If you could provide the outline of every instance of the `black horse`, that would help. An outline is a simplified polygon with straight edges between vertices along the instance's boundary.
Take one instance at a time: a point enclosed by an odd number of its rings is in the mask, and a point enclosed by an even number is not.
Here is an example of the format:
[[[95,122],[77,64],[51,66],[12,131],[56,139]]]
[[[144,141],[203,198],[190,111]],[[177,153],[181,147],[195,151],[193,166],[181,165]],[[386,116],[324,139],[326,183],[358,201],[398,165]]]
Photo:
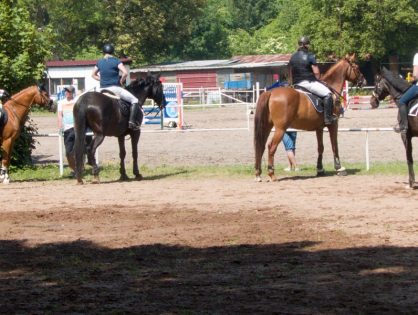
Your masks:
[[[372,108],[377,108],[379,105],[379,101],[382,100],[389,95],[393,98],[397,105],[401,96],[410,87],[409,83],[385,68],[383,68],[381,72],[375,76],[375,85],[372,97],[370,101]],[[418,136],[418,122],[417,109],[418,99],[414,99],[409,105],[409,109],[412,109],[410,114],[408,116],[408,130],[406,134],[402,133],[401,136],[405,147],[409,176],[409,186],[413,189],[415,181],[415,176],[413,166],[412,147],[412,143],[411,139]]]
[[[94,134],[93,140],[87,152],[87,157],[89,162],[93,168],[92,172],[94,177],[93,182],[98,184],[99,180],[99,168],[95,159],[95,152],[106,136],[113,136],[118,138],[119,148],[121,181],[129,179],[126,173],[124,160],[126,156],[125,143],[125,136],[129,135],[131,139],[133,162],[133,172],[137,180],[141,180],[143,176],[139,173],[138,162],[138,144],[141,131],[128,129],[129,108],[118,99],[106,95],[100,92],[87,92],[78,99],[74,107],[75,150],[76,177],[79,184],[83,184],[82,176],[84,163],[85,141],[86,130],[91,129]],[[158,75],[147,74],[146,78],[133,81],[127,88],[130,92],[138,98],[139,104],[141,107],[147,98],[153,99],[157,104],[160,110],[164,108],[166,103],[163,91],[163,86]],[[144,115],[140,110],[141,121]]]

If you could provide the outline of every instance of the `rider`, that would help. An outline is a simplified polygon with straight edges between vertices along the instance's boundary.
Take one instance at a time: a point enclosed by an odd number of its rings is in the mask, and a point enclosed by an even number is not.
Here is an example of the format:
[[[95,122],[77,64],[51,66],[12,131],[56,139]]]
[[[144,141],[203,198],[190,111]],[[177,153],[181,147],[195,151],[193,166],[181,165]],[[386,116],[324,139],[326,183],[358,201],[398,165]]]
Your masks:
[[[6,90],[2,89],[0,89],[0,104],[1,104],[7,100],[9,96],[9,95]]]
[[[317,95],[323,99],[324,107],[324,119],[325,125],[330,125],[337,119],[333,114],[333,95],[328,87],[322,83],[319,79],[321,75],[317,64],[315,55],[309,52],[310,39],[306,36],[302,36],[298,42],[298,50],[291,57],[289,62],[291,78],[292,76],[293,85],[298,85]]]
[[[415,85],[414,83],[402,96],[399,101],[399,125],[394,128],[395,132],[400,133],[406,133],[408,128],[408,103],[413,99],[418,96],[418,81]],[[413,80],[418,80],[418,53],[416,53],[413,59]]]
[[[113,56],[114,50],[114,46],[108,43],[103,46],[104,57],[98,61],[92,73],[92,77],[100,82],[100,88],[108,90],[118,95],[121,99],[131,103],[129,121],[129,128],[133,130],[140,130],[141,121],[137,121],[137,114],[140,109],[137,98],[128,91],[122,87],[125,83],[128,74],[127,70],[119,58]],[[122,76],[118,76],[120,72]]]

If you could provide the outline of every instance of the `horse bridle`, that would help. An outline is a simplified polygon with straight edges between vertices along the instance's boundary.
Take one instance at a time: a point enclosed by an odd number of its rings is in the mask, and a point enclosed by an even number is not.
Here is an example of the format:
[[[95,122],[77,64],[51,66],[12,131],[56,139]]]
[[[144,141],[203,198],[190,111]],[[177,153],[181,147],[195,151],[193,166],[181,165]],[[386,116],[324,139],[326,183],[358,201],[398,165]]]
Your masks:
[[[379,101],[384,99],[386,96],[391,95],[390,90],[389,86],[388,88],[388,83],[383,81],[388,81],[381,75],[377,75],[376,80],[375,87],[372,93],[372,95],[375,99]],[[396,95],[392,96],[392,97],[396,103],[403,94],[396,89],[393,89],[396,91]],[[383,94],[383,97],[382,95],[385,91],[383,90],[386,90],[386,94]]]
[[[345,60],[349,65],[350,73],[349,72],[347,76],[348,78],[351,74],[351,70],[352,71],[354,72],[356,76],[356,80],[355,83],[357,87],[361,87],[361,83],[364,79],[364,77],[361,72],[358,65],[354,62],[352,61],[348,58],[344,58]],[[348,72],[348,69],[347,70]]]

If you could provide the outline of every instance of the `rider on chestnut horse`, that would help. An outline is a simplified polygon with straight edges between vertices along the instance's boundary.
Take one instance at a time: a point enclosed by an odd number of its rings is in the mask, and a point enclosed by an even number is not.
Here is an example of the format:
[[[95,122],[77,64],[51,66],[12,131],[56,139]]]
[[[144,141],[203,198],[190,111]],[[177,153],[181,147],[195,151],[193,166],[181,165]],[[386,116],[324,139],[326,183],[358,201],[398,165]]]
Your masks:
[[[297,52],[292,55],[289,62],[292,85],[297,85],[322,98],[324,106],[324,119],[325,125],[330,125],[337,120],[337,117],[333,116],[333,94],[328,87],[319,80],[321,75],[317,64],[315,55],[309,52],[310,39],[306,36],[302,36],[298,42],[299,47]]]

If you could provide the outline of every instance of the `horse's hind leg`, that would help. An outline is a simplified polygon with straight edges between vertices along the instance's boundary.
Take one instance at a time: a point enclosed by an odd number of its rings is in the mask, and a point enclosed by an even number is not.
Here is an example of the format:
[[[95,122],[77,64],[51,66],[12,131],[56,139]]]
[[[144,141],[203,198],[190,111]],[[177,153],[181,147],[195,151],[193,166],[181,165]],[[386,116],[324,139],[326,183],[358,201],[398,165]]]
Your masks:
[[[141,130],[139,130],[137,131],[132,133],[131,136],[132,151],[133,163],[133,174],[135,175],[135,179],[140,180],[144,179],[143,178],[139,171],[138,164],[138,144],[140,136]]]
[[[268,175],[270,176],[270,180],[272,181],[276,181],[277,179],[274,173],[274,156],[278,146],[282,140],[285,131],[276,127],[274,134],[272,138],[268,143]]]
[[[91,161],[92,165],[92,169],[93,179],[92,183],[98,183],[100,182],[99,175],[100,170],[96,160],[95,157],[95,153],[98,147],[103,141],[105,137],[104,135],[99,134],[95,134],[95,135],[91,144],[91,147],[89,151],[88,149],[88,154],[90,154],[89,159]]]

